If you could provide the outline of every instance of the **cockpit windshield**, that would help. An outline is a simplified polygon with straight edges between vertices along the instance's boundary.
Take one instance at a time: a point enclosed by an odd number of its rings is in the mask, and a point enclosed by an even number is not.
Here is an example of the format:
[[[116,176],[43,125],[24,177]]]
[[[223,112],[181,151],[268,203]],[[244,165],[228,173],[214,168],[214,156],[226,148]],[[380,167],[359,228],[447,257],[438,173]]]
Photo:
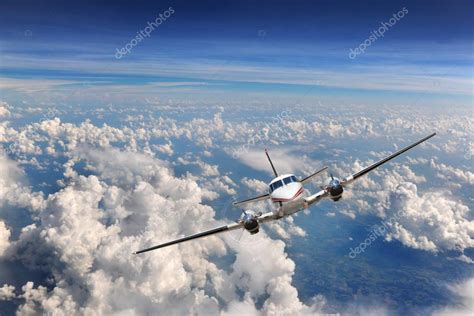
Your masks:
[[[297,182],[297,181],[296,177],[292,175],[292,176],[287,177],[283,179],[284,184],[288,184],[293,182]]]
[[[278,181],[277,181],[271,184],[270,186],[271,192],[272,192],[282,186],[283,186],[283,182],[280,180]]]
[[[281,186],[289,184],[293,182],[297,182],[298,181],[294,175],[290,176],[289,176],[283,179],[270,184],[270,192],[272,192]]]

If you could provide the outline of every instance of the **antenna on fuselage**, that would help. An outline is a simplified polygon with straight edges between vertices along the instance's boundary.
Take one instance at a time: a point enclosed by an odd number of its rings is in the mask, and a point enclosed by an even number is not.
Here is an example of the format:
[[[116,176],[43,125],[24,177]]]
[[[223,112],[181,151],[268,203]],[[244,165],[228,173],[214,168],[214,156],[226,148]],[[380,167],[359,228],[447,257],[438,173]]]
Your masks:
[[[276,170],[270,157],[267,149],[265,149],[265,152],[267,157],[269,161],[275,176],[276,177],[278,177],[278,174]]]

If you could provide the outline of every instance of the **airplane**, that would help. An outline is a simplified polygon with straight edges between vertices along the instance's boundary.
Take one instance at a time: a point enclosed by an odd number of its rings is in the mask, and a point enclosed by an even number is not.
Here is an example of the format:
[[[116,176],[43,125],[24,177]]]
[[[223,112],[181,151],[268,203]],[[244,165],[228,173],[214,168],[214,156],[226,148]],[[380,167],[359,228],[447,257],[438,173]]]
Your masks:
[[[308,208],[322,199],[327,198],[337,201],[341,199],[345,188],[353,182],[371,171],[429,139],[437,134],[433,133],[416,142],[357,172],[342,179],[338,179],[331,174],[328,184],[321,187],[321,191],[309,196],[305,196],[304,191],[304,185],[311,181],[315,177],[327,169],[327,166],[302,179],[297,178],[294,174],[278,174],[266,148],[265,153],[270,164],[275,177],[269,184],[269,192],[259,196],[233,203],[234,207],[269,199],[277,206],[273,211],[264,213],[260,212],[256,213],[250,210],[244,210],[240,218],[233,223],[181,238],[152,247],[134,252],[134,254],[138,254],[215,234],[240,229],[246,230],[252,235],[259,232],[260,224],[289,216],[295,213]]]

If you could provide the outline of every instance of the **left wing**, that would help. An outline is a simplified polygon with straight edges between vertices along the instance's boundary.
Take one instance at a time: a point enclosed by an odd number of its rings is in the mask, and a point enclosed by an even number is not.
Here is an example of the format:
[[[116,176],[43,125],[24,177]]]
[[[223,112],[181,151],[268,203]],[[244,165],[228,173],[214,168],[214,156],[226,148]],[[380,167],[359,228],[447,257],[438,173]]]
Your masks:
[[[236,206],[242,205],[248,203],[256,202],[265,200],[269,198],[270,196],[271,195],[267,193],[256,197],[247,199],[245,200],[233,202],[233,205]]]
[[[208,236],[215,234],[233,230],[241,228],[245,230],[245,221],[241,219],[234,223],[219,227],[199,233],[168,242],[152,247],[135,252],[133,254],[138,254],[169,246],[183,242],[192,240]],[[271,221],[277,218],[273,212],[268,212],[266,213],[257,215],[255,218],[259,224]]]
[[[238,222],[240,223],[235,223],[219,227],[199,233],[168,242],[152,247],[135,252],[134,254],[138,254],[165,247],[179,243],[208,236],[211,235],[241,228],[243,227],[243,222]]]

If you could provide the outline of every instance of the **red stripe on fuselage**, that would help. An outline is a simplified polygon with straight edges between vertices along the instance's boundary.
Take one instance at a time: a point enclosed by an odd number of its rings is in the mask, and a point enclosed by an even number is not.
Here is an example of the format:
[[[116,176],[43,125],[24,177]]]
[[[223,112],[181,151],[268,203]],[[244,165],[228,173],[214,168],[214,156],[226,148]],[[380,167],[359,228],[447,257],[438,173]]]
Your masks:
[[[288,199],[272,198],[272,201],[275,202],[285,202],[293,200],[297,197],[302,194],[304,190],[303,187],[298,190],[298,191],[292,198]]]

